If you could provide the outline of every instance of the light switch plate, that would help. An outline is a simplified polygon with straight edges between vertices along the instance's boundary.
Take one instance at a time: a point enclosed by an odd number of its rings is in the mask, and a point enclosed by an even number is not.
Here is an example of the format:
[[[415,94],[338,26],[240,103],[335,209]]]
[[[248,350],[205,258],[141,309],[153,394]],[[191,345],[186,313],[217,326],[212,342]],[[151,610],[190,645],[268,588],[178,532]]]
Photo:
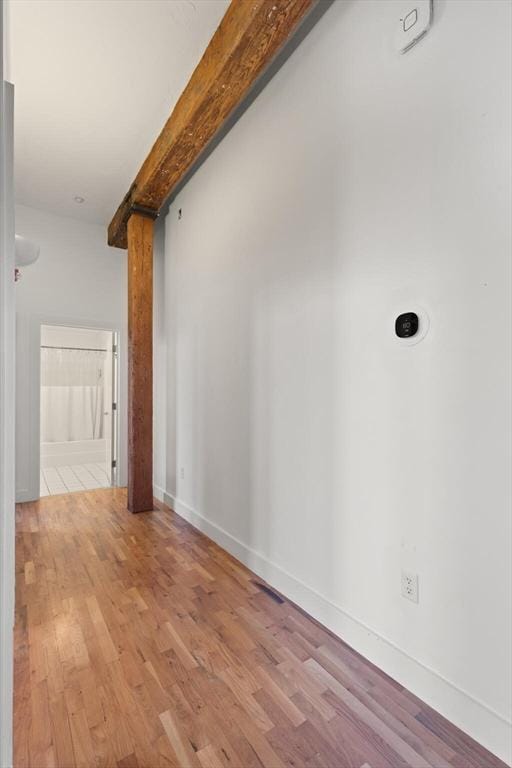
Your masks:
[[[430,28],[433,20],[433,0],[400,0],[392,6],[396,9],[397,15],[395,23],[395,42],[397,50],[401,53],[405,53],[409,50],[422,38],[423,38]]]

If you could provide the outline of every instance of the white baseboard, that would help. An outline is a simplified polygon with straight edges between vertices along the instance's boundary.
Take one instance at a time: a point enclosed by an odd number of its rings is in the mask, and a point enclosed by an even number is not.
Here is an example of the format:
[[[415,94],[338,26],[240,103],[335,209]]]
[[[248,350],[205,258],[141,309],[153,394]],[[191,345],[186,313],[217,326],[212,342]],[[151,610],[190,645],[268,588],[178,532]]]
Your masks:
[[[158,488],[155,496],[171,507],[175,512],[209,537],[284,595],[342,639],[362,655],[490,751],[510,765],[512,761],[512,723],[428,666],[415,659],[395,644],[278,566],[178,499]]]
[[[153,487],[153,496],[161,502],[164,503],[168,503],[166,502],[165,501],[165,491],[160,487],[154,484]]]
[[[32,501],[36,500],[39,496],[34,494],[34,492],[27,489],[16,489],[16,493],[15,498],[16,503],[23,503]]]

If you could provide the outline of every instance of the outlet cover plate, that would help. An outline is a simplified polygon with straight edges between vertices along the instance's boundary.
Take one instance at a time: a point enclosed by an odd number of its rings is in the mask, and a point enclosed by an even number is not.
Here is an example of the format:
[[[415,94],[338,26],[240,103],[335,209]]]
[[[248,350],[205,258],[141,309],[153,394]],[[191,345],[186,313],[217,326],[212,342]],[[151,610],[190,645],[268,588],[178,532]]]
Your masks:
[[[416,603],[419,602],[418,579],[418,574],[408,571],[402,570],[401,577],[401,593],[403,597]]]
[[[433,0],[400,0],[397,4],[397,17],[395,21],[395,44],[398,51],[402,54],[410,50],[419,40],[423,38],[430,28],[433,20]]]

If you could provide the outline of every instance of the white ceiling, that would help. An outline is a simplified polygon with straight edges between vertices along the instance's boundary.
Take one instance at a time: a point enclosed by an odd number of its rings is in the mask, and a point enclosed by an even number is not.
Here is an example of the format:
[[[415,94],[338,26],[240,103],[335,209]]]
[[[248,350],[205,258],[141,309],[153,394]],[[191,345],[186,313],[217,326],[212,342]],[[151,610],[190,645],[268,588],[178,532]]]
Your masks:
[[[15,181],[17,202],[60,214],[102,223],[108,223],[188,80],[227,8],[228,0],[9,0],[7,8],[7,77],[15,86]],[[77,195],[86,199],[80,206],[73,199]]]

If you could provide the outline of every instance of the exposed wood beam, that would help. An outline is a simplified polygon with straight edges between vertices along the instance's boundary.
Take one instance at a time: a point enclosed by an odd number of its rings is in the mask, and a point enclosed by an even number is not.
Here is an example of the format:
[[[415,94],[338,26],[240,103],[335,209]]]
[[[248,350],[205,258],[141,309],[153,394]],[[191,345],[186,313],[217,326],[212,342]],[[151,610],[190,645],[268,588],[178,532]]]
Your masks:
[[[138,206],[157,213],[190,168],[194,165],[233,112],[241,103],[278,54],[320,0],[232,0],[228,9],[196,69],[108,227],[108,241],[110,245],[122,248],[128,247],[127,224],[133,210]]]
[[[152,369],[153,271],[153,220],[139,213],[134,213],[128,218],[127,228],[128,254],[128,509],[133,512],[153,510],[152,460],[153,456],[152,439],[153,420],[152,405],[153,394]]]

